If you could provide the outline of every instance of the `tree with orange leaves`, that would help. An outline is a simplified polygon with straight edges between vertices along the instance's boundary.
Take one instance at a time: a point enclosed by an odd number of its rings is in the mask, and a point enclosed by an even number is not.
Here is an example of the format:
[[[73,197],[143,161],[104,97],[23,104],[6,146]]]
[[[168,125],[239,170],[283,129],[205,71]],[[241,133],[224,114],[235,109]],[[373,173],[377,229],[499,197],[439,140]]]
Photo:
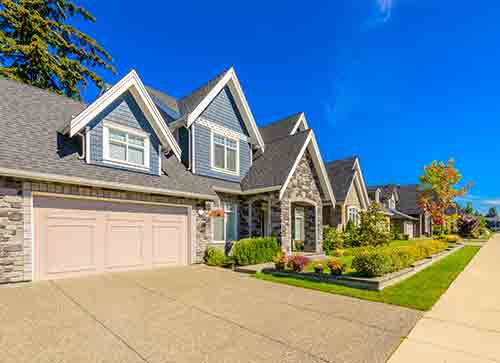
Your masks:
[[[437,225],[444,226],[446,213],[448,208],[456,207],[455,198],[461,196],[465,195],[472,185],[472,183],[469,183],[464,187],[458,189],[457,184],[462,180],[462,176],[459,171],[455,168],[453,159],[449,159],[447,163],[434,161],[429,165],[424,167],[425,173],[419,178],[420,182],[419,187],[419,198],[418,203],[421,208],[432,216],[433,222]]]

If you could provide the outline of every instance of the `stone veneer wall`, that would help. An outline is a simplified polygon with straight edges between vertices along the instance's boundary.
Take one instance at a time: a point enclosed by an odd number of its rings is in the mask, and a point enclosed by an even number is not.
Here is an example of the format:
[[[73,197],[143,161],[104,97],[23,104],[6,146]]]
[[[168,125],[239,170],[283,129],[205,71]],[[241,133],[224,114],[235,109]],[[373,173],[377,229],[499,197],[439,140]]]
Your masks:
[[[211,224],[207,213],[197,214],[200,209],[207,211],[211,209],[213,202],[184,198],[106,189],[57,183],[41,182],[0,177],[0,282],[10,282],[29,281],[32,277],[32,209],[33,203],[32,192],[41,192],[64,195],[81,196],[119,200],[165,203],[192,206],[191,220],[195,223],[196,232],[193,238],[193,244],[191,251],[193,262],[202,262],[206,247],[211,238]]]

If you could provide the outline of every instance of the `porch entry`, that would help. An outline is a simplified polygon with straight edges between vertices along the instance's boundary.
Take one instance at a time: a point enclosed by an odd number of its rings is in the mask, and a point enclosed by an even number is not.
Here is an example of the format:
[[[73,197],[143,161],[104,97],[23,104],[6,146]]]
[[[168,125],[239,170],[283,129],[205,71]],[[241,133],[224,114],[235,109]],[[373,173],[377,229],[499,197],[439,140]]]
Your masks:
[[[291,204],[290,235],[292,243],[292,251],[297,251],[316,252],[317,238],[317,231],[316,224],[317,226],[316,206],[303,202],[293,202]]]

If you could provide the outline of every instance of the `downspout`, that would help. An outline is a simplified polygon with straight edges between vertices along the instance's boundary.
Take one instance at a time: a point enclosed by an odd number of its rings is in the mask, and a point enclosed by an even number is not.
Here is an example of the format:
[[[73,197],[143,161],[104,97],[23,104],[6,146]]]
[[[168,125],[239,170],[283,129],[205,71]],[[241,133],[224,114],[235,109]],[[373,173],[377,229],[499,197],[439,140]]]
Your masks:
[[[82,137],[81,138],[81,143],[82,147],[81,154],[78,155],[78,159],[81,160],[82,160],[86,159],[86,150],[85,135],[80,132],[75,135]]]

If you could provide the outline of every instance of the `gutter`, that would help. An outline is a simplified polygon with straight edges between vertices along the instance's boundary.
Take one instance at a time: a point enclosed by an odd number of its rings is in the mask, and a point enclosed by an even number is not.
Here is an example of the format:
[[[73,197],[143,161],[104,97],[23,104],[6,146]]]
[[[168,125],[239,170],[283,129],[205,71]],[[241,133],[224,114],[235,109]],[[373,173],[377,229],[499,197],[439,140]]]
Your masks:
[[[162,195],[180,197],[192,199],[217,200],[217,197],[212,195],[202,194],[188,192],[176,191],[162,188],[146,187],[121,183],[114,182],[100,181],[77,177],[71,177],[53,174],[5,168],[0,167],[0,175],[4,176],[53,182],[83,185],[86,186],[111,189],[117,189],[127,191]]]
[[[229,194],[242,195],[250,195],[268,192],[277,191],[281,189],[281,186],[270,186],[272,187],[267,187],[261,188],[251,189],[243,191],[235,190],[227,188],[219,187],[213,187],[213,191],[220,192]]]

